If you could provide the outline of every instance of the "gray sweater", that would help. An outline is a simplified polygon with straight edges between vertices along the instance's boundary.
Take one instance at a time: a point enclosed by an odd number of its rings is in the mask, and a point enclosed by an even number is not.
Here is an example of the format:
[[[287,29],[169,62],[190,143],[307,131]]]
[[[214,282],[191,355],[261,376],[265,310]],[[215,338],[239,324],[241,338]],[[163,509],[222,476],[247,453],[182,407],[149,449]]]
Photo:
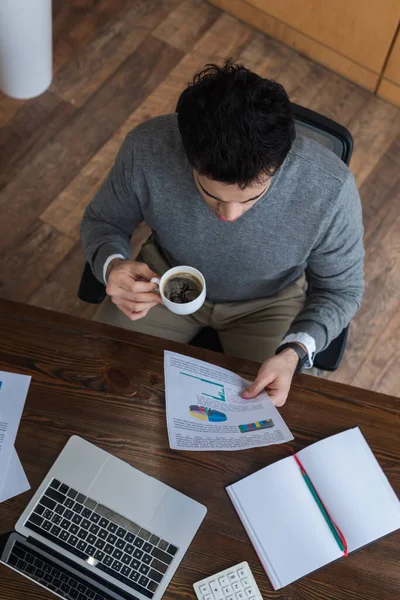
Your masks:
[[[359,307],[363,293],[363,232],[361,206],[353,175],[335,155],[315,142],[298,135],[282,166],[275,175],[266,194],[235,222],[223,222],[210,210],[196,187],[192,169],[183,150],[175,114],[158,117],[143,123],[128,134],[103,185],[86,209],[81,226],[81,234],[86,256],[97,278],[103,282],[103,266],[109,256],[118,253],[130,258],[130,236],[142,219],[150,226],[170,266],[182,264],[190,265],[200,270],[206,279],[208,298],[215,302],[234,302],[265,297],[275,294],[298,278],[307,267],[310,280],[310,293],[304,309],[297,315],[288,333],[306,332],[314,338],[317,352],[325,348],[349,322]]]

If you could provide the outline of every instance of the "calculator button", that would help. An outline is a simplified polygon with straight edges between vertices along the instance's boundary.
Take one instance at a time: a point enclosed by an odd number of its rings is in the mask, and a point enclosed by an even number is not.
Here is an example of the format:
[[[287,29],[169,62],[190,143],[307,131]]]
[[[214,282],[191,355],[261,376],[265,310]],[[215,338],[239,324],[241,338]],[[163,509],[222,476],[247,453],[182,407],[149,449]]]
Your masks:
[[[224,596],[220,588],[211,586],[212,587],[213,595],[214,600],[224,600]]]
[[[245,588],[251,585],[251,584],[248,578],[246,577],[241,580],[242,586]]]
[[[238,578],[236,572],[232,572],[234,571],[228,573],[228,578],[230,583],[238,581]]]
[[[230,595],[226,597],[226,600],[235,600],[235,597],[232,595]]]
[[[238,570],[238,575],[240,579],[245,578],[247,574],[245,569],[242,568]]]
[[[209,594],[208,594],[202,598],[204,599],[202,600],[213,600],[212,596]]]
[[[227,595],[231,593],[232,593],[232,587],[231,585],[227,585],[227,586],[222,589],[224,590],[222,590],[225,595]]]
[[[243,591],[240,591],[236,593],[236,600],[246,600],[246,597]]]
[[[210,588],[208,584],[206,583],[204,584],[202,584],[199,588],[200,593],[202,594],[206,594],[210,592]]]
[[[249,597],[253,596],[254,592],[252,588],[250,587],[245,589],[246,598],[251,598]]]
[[[242,590],[242,586],[240,582],[234,582],[233,584],[232,582],[232,587],[233,591],[237,592],[241,590]]]
[[[228,578],[226,576],[222,576],[224,577],[219,578],[219,583],[221,587],[227,586],[229,583]]]

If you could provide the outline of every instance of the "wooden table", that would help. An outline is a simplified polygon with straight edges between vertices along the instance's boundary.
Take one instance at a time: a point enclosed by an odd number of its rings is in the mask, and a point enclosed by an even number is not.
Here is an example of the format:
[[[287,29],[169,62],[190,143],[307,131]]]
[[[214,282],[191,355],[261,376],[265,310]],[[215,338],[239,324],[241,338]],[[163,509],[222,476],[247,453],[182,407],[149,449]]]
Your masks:
[[[70,436],[77,434],[207,506],[208,514],[163,598],[171,600],[194,599],[193,582],[244,560],[249,562],[264,598],[287,600],[393,600],[400,597],[400,532],[395,533],[277,592],[273,591],[224,489],[228,485],[289,454],[288,444],[237,452],[186,452],[170,450],[166,430],[163,369],[163,350],[168,349],[194,356],[233,370],[251,380],[256,374],[258,364],[143,335],[137,335],[112,327],[7,301],[0,301],[0,369],[32,375],[32,381],[17,438],[16,447],[32,487],[30,491],[0,505],[0,533],[12,530],[17,519]],[[295,437],[290,446],[295,450],[348,428],[359,425],[396,491],[400,492],[399,400],[394,398],[312,377],[296,377],[287,403],[282,409],[282,415]],[[0,600],[38,600],[55,597],[4,566],[0,566]]]

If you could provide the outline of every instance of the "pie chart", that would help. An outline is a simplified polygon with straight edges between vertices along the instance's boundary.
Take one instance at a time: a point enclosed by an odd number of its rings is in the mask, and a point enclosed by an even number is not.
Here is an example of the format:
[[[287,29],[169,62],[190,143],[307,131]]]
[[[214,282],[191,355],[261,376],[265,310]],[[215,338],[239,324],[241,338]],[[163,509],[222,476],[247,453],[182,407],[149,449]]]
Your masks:
[[[228,420],[225,414],[216,410],[207,407],[195,405],[191,405],[189,408],[190,415],[200,420],[207,421],[214,423],[222,422]]]

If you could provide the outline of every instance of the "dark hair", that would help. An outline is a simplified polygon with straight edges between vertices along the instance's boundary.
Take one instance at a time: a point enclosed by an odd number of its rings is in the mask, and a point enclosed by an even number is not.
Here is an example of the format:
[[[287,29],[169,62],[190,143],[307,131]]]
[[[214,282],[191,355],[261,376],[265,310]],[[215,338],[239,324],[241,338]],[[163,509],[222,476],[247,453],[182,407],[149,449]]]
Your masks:
[[[184,149],[191,164],[199,173],[220,182],[237,185],[242,189],[254,183],[260,183],[264,175],[273,175],[283,162],[289,151],[295,137],[294,120],[288,96],[283,86],[274,81],[263,78],[241,65],[229,60],[221,67],[214,64],[207,64],[202,71],[196,74],[191,85],[182,94],[178,107],[178,123]]]

